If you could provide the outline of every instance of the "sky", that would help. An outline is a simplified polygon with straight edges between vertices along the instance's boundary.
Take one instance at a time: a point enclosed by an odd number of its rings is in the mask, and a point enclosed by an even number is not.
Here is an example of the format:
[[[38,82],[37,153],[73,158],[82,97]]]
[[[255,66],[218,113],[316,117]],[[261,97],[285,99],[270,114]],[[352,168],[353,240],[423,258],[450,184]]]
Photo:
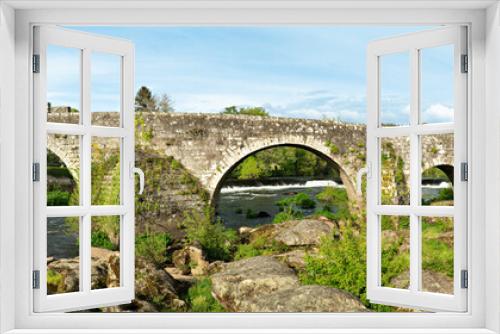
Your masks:
[[[356,123],[366,123],[366,48],[370,41],[425,29],[430,27],[130,27],[71,27],[79,30],[131,40],[135,46],[136,59],[135,80],[136,89],[147,85],[156,95],[167,94],[171,99],[176,112],[212,113],[221,111],[227,106],[263,106],[272,116],[319,119],[334,119]],[[429,122],[443,122],[453,117],[453,95],[451,46],[424,51],[422,55],[422,117]],[[382,78],[381,103],[382,122],[405,124],[409,116],[409,59],[407,54],[387,56],[381,63]],[[54,105],[69,105],[79,107],[79,55],[77,51],[51,47],[48,62],[48,100]],[[119,59],[107,55],[94,55],[92,59],[92,111],[106,111],[118,109]]]

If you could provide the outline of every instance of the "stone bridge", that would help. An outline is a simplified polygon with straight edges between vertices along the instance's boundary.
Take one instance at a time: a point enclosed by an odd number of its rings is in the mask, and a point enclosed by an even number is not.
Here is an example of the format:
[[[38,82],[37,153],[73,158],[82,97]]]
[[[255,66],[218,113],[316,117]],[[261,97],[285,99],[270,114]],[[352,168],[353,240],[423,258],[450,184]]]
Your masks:
[[[362,125],[345,124],[329,120],[316,120],[236,115],[145,112],[136,116],[136,141],[151,149],[162,152],[167,156],[172,156],[197,177],[212,197],[217,195],[223,180],[238,163],[251,154],[268,148],[280,146],[292,146],[304,148],[328,160],[338,168],[341,179],[348,193],[349,198],[358,200],[355,189],[357,171],[365,164],[366,127]],[[453,157],[445,153],[453,150],[453,141],[451,135],[425,139],[423,146],[424,158],[423,169],[437,166],[451,176],[449,167],[453,164]],[[48,141],[49,149],[60,157],[70,170],[75,170],[74,162],[78,160],[78,149],[71,141],[55,139]],[[49,114],[49,121],[68,123],[78,119],[78,113],[54,112]],[[403,140],[392,140],[395,153],[405,158],[409,147]],[[93,113],[93,119],[99,119],[99,124],[116,121],[111,113]]]

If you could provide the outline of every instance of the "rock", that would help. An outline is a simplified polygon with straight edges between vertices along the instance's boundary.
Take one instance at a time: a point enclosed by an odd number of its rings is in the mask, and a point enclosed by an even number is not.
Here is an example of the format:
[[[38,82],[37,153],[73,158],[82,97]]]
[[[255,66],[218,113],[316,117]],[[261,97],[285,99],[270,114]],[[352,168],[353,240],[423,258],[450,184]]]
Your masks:
[[[310,219],[305,219],[301,220],[295,220],[289,221],[279,224],[270,224],[262,226],[252,230],[250,233],[250,243],[258,238],[265,238],[271,240],[290,246],[305,246],[318,245],[322,237],[332,232],[335,227],[334,223],[326,220]]]
[[[238,233],[240,236],[240,237],[244,238],[248,237],[250,233],[253,229],[253,228],[245,226],[243,226],[238,229]]]
[[[299,271],[305,268],[305,260],[306,252],[303,250],[295,250],[286,253],[275,255],[274,257],[285,263],[290,267],[298,271]]]
[[[211,275],[212,275],[222,270],[224,266],[225,263],[222,261],[215,261],[211,263],[210,263],[208,267],[208,274]]]
[[[196,280],[194,276],[190,275],[183,275],[181,271],[181,270],[175,267],[168,267],[163,269],[178,283],[177,291],[182,290],[186,290],[196,282]]]
[[[48,264],[48,269],[50,274],[52,278],[48,280],[47,286],[48,294],[62,293],[67,292],[74,292],[79,291],[79,270],[80,262],[78,257],[75,258],[54,260]]]
[[[202,250],[198,247],[190,245],[178,250],[173,253],[172,257],[172,261],[176,268],[180,269],[182,274],[185,275],[191,273],[195,276],[199,276],[206,275],[208,271],[208,267],[209,263],[205,259]]]
[[[422,285],[425,291],[439,293],[449,294],[453,294],[454,287],[453,284],[453,279],[442,273],[432,271],[428,270],[423,270],[422,275]],[[409,271],[406,271],[391,280],[391,287],[400,288],[408,288],[409,284]]]
[[[240,311],[243,312],[367,312],[366,308],[360,300],[352,295],[342,290],[330,287],[315,285],[309,286],[301,286],[297,288],[277,291],[268,295],[264,298],[258,298],[246,300],[241,304]]]
[[[263,298],[275,291],[296,288],[299,286],[299,281],[293,270],[278,260],[272,257],[259,256],[226,264],[220,272],[211,276],[212,284],[212,292],[214,296],[227,310],[237,312],[242,311],[242,304],[250,299]]]

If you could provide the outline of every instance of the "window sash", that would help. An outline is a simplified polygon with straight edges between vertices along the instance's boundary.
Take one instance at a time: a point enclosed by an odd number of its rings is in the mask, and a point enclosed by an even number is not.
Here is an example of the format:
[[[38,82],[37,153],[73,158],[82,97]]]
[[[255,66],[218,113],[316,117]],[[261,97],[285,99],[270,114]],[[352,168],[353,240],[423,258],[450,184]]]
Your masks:
[[[437,310],[458,311],[463,312],[467,310],[467,290],[461,288],[460,271],[467,269],[467,183],[461,181],[460,164],[467,161],[466,121],[467,117],[467,75],[461,73],[461,56],[467,52],[466,39],[466,27],[450,27],[445,29],[420,32],[373,42],[369,45],[367,65],[368,87],[367,159],[370,170],[367,187],[367,295],[372,302],[405,307],[414,307],[433,311]],[[454,46],[454,122],[441,124],[419,124],[420,102],[420,50],[450,44]],[[448,295],[421,291],[421,233],[420,218],[424,216],[450,216],[454,218],[454,294]],[[421,155],[420,136],[428,134],[445,134],[454,133],[454,207],[427,207],[421,205]],[[410,59],[410,126],[382,127],[380,123],[380,56],[409,51]],[[381,240],[380,219],[381,215],[410,216],[410,285],[408,289],[399,289],[382,286],[380,280],[381,272]],[[405,136],[410,139],[410,205],[380,205],[381,192],[381,138],[391,138]]]
[[[34,160],[40,164],[40,181],[34,183],[34,270],[40,271],[40,288],[34,290],[34,312],[61,311],[72,311],[128,303],[133,299],[134,295],[134,177],[130,170],[134,165],[134,119],[133,96],[133,45],[127,41],[57,28],[48,26],[35,27],[34,44],[34,53],[40,54],[40,73],[34,75]],[[47,45],[53,45],[80,50],[80,124],[52,123],[47,121]],[[47,295],[47,221],[48,217],[79,217],[79,291]],[[76,206],[47,207],[47,168],[46,161],[47,139],[48,134],[76,135],[80,137],[80,177],[79,181],[80,205]],[[92,125],[90,104],[91,100],[91,57],[93,52],[119,55],[121,62],[121,93],[120,102],[121,126],[116,128]],[[91,216],[120,215],[120,287],[91,290]],[[105,137],[118,138],[120,142],[120,205],[91,205],[91,142],[93,137]]]

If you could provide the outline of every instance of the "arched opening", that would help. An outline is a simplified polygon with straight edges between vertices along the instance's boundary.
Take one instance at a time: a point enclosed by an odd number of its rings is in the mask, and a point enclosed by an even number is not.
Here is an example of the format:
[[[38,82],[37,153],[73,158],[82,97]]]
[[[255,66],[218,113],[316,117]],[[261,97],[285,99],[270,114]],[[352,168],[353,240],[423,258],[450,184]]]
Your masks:
[[[326,216],[331,218],[340,211],[347,209],[348,196],[344,185],[341,167],[327,155],[308,146],[292,144],[283,144],[264,147],[247,155],[236,162],[223,176],[219,182],[215,191],[212,202],[216,214],[228,228],[253,227],[265,224],[310,216]]]
[[[451,165],[442,164],[426,169],[422,172],[422,205],[439,205],[452,206],[454,196],[453,192],[454,174],[454,167]]]

